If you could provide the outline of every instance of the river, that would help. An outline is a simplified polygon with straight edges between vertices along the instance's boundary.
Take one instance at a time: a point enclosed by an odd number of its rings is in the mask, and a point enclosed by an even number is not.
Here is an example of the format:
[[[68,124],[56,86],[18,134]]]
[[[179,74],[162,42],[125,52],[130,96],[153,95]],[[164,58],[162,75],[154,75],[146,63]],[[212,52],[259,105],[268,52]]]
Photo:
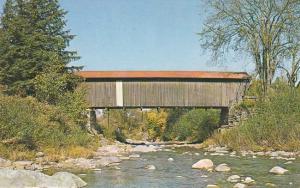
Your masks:
[[[240,176],[251,176],[256,182],[256,184],[250,187],[267,187],[265,183],[271,183],[276,185],[281,188],[287,187],[300,188],[300,161],[297,160],[290,164],[284,164],[286,160],[280,160],[268,159],[264,157],[259,157],[255,158],[249,157],[231,157],[227,155],[223,156],[205,156],[203,151],[190,148],[178,148],[172,151],[163,151],[141,154],[140,158],[122,161],[121,165],[104,168],[99,171],[81,172],[76,172],[80,177],[87,182],[89,188],[161,188],[165,187],[176,188],[192,188],[190,187],[204,188],[209,184],[216,184],[223,188],[230,187],[235,185],[226,181],[228,176],[236,174]],[[227,163],[231,168],[231,172],[208,172],[191,168],[192,164],[203,158],[209,158],[216,164]],[[268,171],[277,164],[289,170],[288,174],[282,175],[271,175]],[[144,169],[144,167],[149,164],[157,166],[155,170]],[[168,158],[173,158],[175,161],[168,161]]]

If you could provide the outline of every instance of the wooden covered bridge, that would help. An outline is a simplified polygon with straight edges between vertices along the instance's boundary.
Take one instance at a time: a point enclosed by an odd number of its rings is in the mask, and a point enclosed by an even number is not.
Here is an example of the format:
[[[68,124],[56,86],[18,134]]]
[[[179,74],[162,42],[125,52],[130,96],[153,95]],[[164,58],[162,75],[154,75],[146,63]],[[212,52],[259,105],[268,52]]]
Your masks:
[[[193,71],[81,71],[77,74],[84,78],[88,91],[87,99],[91,109],[129,108],[172,108],[176,107],[191,108],[218,108],[222,110],[222,115],[226,117],[230,105],[242,99],[251,77],[246,72],[215,72]]]

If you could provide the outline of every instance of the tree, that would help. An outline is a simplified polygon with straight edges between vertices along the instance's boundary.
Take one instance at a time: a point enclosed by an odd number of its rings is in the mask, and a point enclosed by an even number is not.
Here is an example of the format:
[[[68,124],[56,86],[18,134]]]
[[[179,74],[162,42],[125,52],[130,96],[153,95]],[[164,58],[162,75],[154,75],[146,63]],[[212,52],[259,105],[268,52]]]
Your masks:
[[[0,84],[6,86],[6,93],[14,95],[15,94],[23,96],[36,94],[33,81],[36,76],[42,73],[50,66],[54,64],[66,66],[70,61],[78,59],[77,53],[76,52],[65,50],[69,46],[69,42],[75,37],[68,32],[70,31],[65,29],[66,22],[65,17],[66,13],[59,5],[58,0],[7,0],[4,6],[3,14],[1,18],[0,29]],[[66,73],[68,70],[66,67],[65,69]]]
[[[300,83],[300,75],[299,77],[300,71],[300,43],[296,43],[298,44],[294,46],[296,47],[290,49],[287,54],[286,57],[288,63],[281,63],[279,66],[279,68],[285,72],[287,78],[288,84],[292,87],[299,87]]]
[[[58,65],[54,64],[52,64],[52,65],[46,68],[45,71],[36,76],[33,80],[33,84],[35,92],[35,97],[40,101],[42,101],[52,105],[58,105],[61,101],[61,100],[68,91],[75,91],[75,90],[78,86],[81,80],[81,78],[77,76],[72,73],[66,72],[64,66],[59,64]]]
[[[215,58],[219,58],[224,53],[226,49],[230,49],[243,51],[251,55],[254,60],[257,74],[262,81],[263,85],[263,91],[265,92],[272,81],[276,71],[283,60],[287,53],[295,44],[299,43],[298,37],[300,29],[300,0],[214,0],[208,2],[212,14],[207,20],[203,29],[199,34],[200,35],[203,48],[209,49]]]

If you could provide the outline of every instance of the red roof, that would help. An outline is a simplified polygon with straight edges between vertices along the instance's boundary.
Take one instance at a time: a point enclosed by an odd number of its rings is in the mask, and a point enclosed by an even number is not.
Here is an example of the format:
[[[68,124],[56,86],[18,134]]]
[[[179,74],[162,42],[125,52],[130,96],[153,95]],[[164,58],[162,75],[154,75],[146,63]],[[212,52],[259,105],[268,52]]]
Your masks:
[[[84,78],[109,78],[113,79],[130,78],[178,78],[185,79],[183,78],[194,79],[241,79],[243,80],[248,79],[251,77],[245,72],[219,72],[197,71],[80,71],[76,73],[76,74]]]

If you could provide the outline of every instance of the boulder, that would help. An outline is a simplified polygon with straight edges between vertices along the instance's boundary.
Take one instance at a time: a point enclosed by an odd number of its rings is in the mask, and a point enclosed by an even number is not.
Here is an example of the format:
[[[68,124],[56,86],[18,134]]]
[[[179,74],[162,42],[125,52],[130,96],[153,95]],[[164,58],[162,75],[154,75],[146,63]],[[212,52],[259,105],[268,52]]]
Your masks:
[[[212,169],[214,165],[212,161],[209,159],[203,159],[201,160],[196,163],[192,165],[192,168],[197,169],[203,169],[208,170]]]
[[[79,168],[84,169],[91,169],[96,167],[95,163],[92,159],[79,158],[75,161],[75,165]]]
[[[275,184],[271,183],[266,183],[265,186],[268,187],[277,187]]]
[[[130,157],[128,158],[140,158],[140,155],[138,154],[133,154],[128,156]]]
[[[219,165],[214,169],[218,172],[227,172],[231,170],[231,169],[227,164],[224,163]]]
[[[249,185],[251,184],[254,184],[255,183],[255,179],[254,181],[251,177],[246,177],[244,181],[242,182]]]
[[[272,168],[269,172],[273,174],[280,175],[282,175],[286,173],[287,172],[289,171],[279,166],[276,166]]]
[[[210,184],[206,186],[208,187],[206,188],[220,188],[218,185]]]
[[[61,163],[64,168],[74,168],[87,169],[91,169],[96,167],[95,161],[92,159],[78,158],[74,159],[70,158],[72,159],[68,159]]]
[[[172,158],[168,158],[169,159],[167,160],[171,162],[175,160]]]
[[[0,172],[0,178],[1,186],[4,187],[8,188],[23,187],[55,187],[74,188],[78,188],[86,186],[87,184],[82,180],[78,177],[70,173],[66,172],[59,172],[51,176],[46,175],[40,172],[35,171],[23,170],[15,170],[1,169]]]
[[[13,164],[14,168],[17,169],[21,169],[19,170],[26,169],[30,169],[32,164],[33,164],[33,161],[15,161]]]
[[[145,169],[154,170],[157,168],[153,165],[147,165],[145,168]]]
[[[0,168],[10,167],[12,164],[13,163],[9,160],[5,160],[7,159],[0,158]]]
[[[214,152],[215,153],[210,153],[211,156],[224,156],[224,153],[220,153]]]
[[[148,143],[147,141],[137,140],[130,139],[126,139],[126,141],[128,144],[139,145],[144,145]]]
[[[284,164],[292,164],[294,162],[291,161],[287,161],[289,162],[285,162]]]
[[[242,183],[238,183],[234,185],[233,188],[246,188],[248,186]]]
[[[232,183],[236,183],[240,181],[240,176],[236,175],[231,175],[233,176],[229,176],[227,179],[227,181]]]
[[[139,145],[135,147],[132,149],[132,152],[145,152],[143,153],[150,152],[156,152],[158,148],[156,146],[150,145],[149,146],[143,145]]]
[[[110,156],[112,157],[103,157],[99,160],[95,161],[97,167],[102,166],[107,166],[113,163],[120,163],[121,161],[122,160],[118,157]]]
[[[75,175],[71,173],[67,172],[56,172],[51,178],[51,180],[58,183],[57,187],[83,187],[87,185],[87,183],[82,180],[82,179]]]
[[[124,149],[119,147],[120,146],[114,145],[106,145],[108,146],[104,146],[99,148],[98,149],[96,153],[96,156],[101,155],[99,156],[104,155],[114,155],[124,152]]]
[[[130,158],[131,157],[122,156],[118,158],[120,158],[120,160],[129,160]]]

